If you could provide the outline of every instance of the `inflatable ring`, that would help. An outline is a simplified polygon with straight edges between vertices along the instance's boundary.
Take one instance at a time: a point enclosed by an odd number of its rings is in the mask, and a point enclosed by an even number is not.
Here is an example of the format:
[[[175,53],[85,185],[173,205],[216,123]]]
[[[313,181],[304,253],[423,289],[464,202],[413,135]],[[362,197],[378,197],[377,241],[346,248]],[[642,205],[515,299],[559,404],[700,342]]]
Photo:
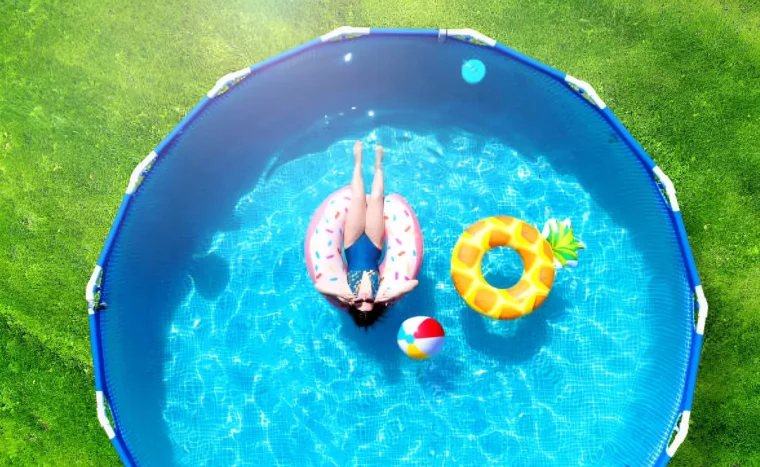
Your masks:
[[[472,309],[488,317],[502,320],[515,319],[530,313],[542,304],[550,292],[555,276],[554,256],[551,245],[536,228],[516,218],[505,216],[496,216],[481,220],[470,226],[459,238],[453,251],[451,263],[451,274],[457,292]],[[485,254],[493,247],[505,246],[514,249],[522,258],[524,265],[524,272],[518,283],[509,289],[498,289],[487,283],[482,272],[482,261]]]
[[[314,214],[307,229],[304,248],[307,269],[314,284],[341,281],[346,281],[347,267],[343,255],[343,230],[351,200],[351,187],[344,187],[332,193],[318,208]],[[423,257],[423,236],[417,217],[408,202],[398,194],[385,195],[384,206],[385,232],[384,231],[385,254],[383,262],[379,266],[381,282],[385,290],[392,290],[405,282],[416,278],[421,268]],[[346,306],[333,297],[324,297],[337,308],[348,309]],[[389,305],[399,301],[400,297],[392,301]]]

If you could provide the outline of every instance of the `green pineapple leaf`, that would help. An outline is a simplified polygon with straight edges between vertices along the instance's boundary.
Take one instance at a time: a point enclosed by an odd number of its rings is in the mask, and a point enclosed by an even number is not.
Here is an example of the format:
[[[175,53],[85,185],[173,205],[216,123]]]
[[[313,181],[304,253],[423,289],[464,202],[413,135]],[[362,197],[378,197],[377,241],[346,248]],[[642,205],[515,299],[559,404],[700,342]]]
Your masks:
[[[559,269],[568,266],[572,267],[577,266],[578,260],[578,252],[586,247],[584,244],[573,235],[570,218],[560,222],[555,219],[550,219],[545,225],[542,231],[542,235],[547,239],[552,249],[554,256],[555,267]]]

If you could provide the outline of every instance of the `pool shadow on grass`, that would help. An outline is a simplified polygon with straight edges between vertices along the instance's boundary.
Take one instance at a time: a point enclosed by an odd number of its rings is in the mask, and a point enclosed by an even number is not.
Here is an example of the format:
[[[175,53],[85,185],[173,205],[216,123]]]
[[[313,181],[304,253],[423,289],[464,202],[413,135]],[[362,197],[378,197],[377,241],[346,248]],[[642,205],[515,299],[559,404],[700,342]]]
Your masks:
[[[419,282],[417,288],[392,307],[381,320],[367,330],[358,328],[351,317],[345,312],[341,312],[342,327],[341,334],[343,339],[365,356],[373,359],[379,363],[388,383],[392,384],[400,381],[401,372],[400,365],[402,359],[408,358],[400,350],[397,343],[397,333],[403,321],[411,317],[421,315],[435,317],[436,308],[434,304],[434,281],[426,276],[422,275],[417,278]]]
[[[490,327],[490,318],[483,316],[466,306],[461,309],[461,319],[465,342],[475,351],[484,354],[506,364],[519,364],[531,360],[539,351],[542,347],[548,345],[551,337],[549,330],[550,323],[559,319],[571,304],[563,298],[560,290],[553,290],[543,305],[530,314],[516,320],[505,321],[498,323],[498,327]]]

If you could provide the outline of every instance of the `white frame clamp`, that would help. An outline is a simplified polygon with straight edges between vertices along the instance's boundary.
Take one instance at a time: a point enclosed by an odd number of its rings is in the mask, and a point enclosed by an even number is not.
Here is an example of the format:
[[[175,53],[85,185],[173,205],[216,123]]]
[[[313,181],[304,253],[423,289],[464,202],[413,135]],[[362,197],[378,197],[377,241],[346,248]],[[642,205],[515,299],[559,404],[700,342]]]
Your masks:
[[[662,170],[659,166],[655,166],[652,170],[659,180],[664,186],[671,208],[675,212],[681,211],[676,197],[676,193],[674,185],[671,180]]]
[[[671,444],[667,446],[666,452],[668,456],[672,458],[675,454],[677,450],[686,438],[688,433],[690,416],[691,410],[684,410],[679,424],[674,427],[677,433]]]
[[[467,29],[443,29],[439,30],[439,38],[443,36],[449,37],[460,40],[464,39],[466,40],[471,39],[479,41],[491,47],[495,46],[497,41],[473,29],[465,28]]]
[[[101,266],[96,265],[86,287],[86,295],[85,297],[88,304],[88,314],[94,314],[95,300],[95,296],[97,285],[98,280],[101,274],[102,270]]]
[[[131,174],[129,183],[125,193],[130,195],[135,192],[139,184],[141,179],[145,174],[147,168],[157,157],[157,153],[153,150],[149,155],[144,158],[135,168]]]
[[[568,74],[564,77],[566,82],[575,86],[580,89],[591,98],[591,99],[597,106],[601,111],[607,106],[599,96],[593,87],[588,83],[584,81],[578,79]]]
[[[228,74],[219,79],[216,83],[207,94],[207,98],[211,99],[218,96],[223,89],[237,80],[246,76],[252,72],[249,66],[240,70]]]
[[[698,320],[696,329],[696,333],[703,336],[706,324],[706,320],[708,312],[708,303],[701,284],[695,288],[695,293],[697,297],[697,301],[699,306]]]
[[[346,36],[353,35],[361,35],[361,36],[370,34],[370,27],[362,27],[342,26],[319,37],[322,42],[327,42],[332,40],[345,38]]]
[[[100,424],[106,433],[109,439],[113,439],[116,435],[114,430],[106,413],[105,400],[104,395],[102,391],[96,391],[97,412],[97,416]]]

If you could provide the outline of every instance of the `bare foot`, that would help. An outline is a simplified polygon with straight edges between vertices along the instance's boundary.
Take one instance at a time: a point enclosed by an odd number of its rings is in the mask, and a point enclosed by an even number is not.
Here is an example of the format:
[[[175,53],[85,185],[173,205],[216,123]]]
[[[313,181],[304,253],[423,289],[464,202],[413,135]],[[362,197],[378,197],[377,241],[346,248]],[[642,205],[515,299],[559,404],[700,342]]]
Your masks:
[[[384,150],[382,146],[378,144],[377,146],[376,144],[375,166],[377,168],[381,168],[384,155]]]
[[[362,161],[362,151],[363,149],[361,140],[360,140],[355,143],[353,150],[354,152],[355,165],[361,165]]]

